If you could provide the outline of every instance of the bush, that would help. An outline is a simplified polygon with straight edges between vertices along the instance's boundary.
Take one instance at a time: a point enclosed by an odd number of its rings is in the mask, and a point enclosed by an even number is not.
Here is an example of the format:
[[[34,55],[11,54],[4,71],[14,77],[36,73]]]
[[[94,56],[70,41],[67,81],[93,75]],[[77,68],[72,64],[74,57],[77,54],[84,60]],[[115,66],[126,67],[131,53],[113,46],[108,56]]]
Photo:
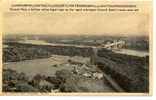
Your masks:
[[[28,84],[29,83],[28,78],[24,73],[17,73],[16,71],[9,69],[3,69],[3,92],[36,92],[39,90],[35,88]]]
[[[68,78],[71,77],[72,73],[68,70],[64,69],[61,70],[56,72],[56,78],[62,80],[60,81],[64,81]]]

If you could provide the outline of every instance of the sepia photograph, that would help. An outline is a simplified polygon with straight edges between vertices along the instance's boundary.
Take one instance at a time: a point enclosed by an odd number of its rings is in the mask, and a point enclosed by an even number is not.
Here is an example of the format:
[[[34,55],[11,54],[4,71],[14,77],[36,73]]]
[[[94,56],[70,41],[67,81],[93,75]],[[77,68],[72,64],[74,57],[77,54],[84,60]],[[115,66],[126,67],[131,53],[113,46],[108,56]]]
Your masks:
[[[149,94],[150,90],[150,45],[151,45],[150,38],[150,14],[141,12],[136,13],[132,12],[116,13],[117,12],[109,13],[91,13],[93,12],[85,13],[61,13],[39,12],[29,12],[8,11],[3,12],[3,16],[2,48],[2,92],[5,93],[142,93]]]

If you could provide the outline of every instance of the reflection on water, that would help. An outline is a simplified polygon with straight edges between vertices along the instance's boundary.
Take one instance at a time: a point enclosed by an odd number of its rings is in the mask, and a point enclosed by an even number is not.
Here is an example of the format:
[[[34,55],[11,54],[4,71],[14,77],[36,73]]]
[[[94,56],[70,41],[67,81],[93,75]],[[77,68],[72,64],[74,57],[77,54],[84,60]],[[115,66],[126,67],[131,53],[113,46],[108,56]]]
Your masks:
[[[150,55],[149,54],[149,52],[145,51],[140,51],[128,49],[122,49],[119,51],[114,51],[117,53],[125,54],[129,55],[138,56],[142,57]]]
[[[8,48],[8,45],[4,44],[3,43],[3,48]]]
[[[26,40],[22,41],[19,41],[19,43],[32,44],[39,45],[43,45],[56,46],[69,46],[80,47],[85,48],[90,47],[92,46],[81,45],[69,44],[65,44],[61,43],[63,44],[59,43],[50,43],[40,40]]]
[[[38,45],[43,45],[58,46],[70,46],[79,47],[86,48],[91,47],[92,49],[92,46],[88,46],[84,45],[86,46],[82,45],[68,44],[54,43],[49,43],[42,40],[25,40],[23,41],[19,41],[19,43],[33,44]],[[148,56],[149,54],[149,52],[145,51],[140,51],[129,49],[122,49],[118,51],[114,51],[114,52],[124,54],[130,55],[143,57],[144,56]]]

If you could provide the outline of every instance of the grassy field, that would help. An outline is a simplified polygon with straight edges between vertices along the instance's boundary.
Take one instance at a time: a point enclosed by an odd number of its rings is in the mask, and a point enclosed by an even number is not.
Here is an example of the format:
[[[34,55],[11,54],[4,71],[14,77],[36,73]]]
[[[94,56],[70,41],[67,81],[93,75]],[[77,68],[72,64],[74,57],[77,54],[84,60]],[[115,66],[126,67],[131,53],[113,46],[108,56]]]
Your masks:
[[[76,57],[63,56],[53,55],[51,56],[53,57],[40,59],[28,60],[17,62],[12,62],[4,63],[3,66],[4,69],[12,69],[17,71],[18,72],[22,72],[26,74],[28,76],[32,78],[33,77],[37,74],[39,74],[49,76],[54,76],[54,74],[55,74],[57,70],[66,69],[71,71],[74,67],[70,64],[69,64],[68,60],[71,60],[76,62],[80,62],[84,64],[87,64],[89,62],[89,58],[85,57],[87,58],[82,57],[74,56]]]

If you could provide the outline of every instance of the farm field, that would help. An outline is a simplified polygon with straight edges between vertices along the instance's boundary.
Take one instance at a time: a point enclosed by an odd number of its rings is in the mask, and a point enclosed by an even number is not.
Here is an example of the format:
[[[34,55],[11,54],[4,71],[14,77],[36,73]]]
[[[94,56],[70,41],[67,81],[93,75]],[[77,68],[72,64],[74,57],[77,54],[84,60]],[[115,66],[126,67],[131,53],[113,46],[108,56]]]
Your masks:
[[[49,58],[37,59],[21,61],[19,62],[8,62],[3,64],[3,68],[5,69],[9,69],[16,70],[18,72],[22,72],[26,74],[28,76],[32,78],[33,77],[37,74],[39,74],[49,76],[54,76],[57,70],[59,70],[66,69],[70,71],[73,70],[74,66],[74,65],[71,64],[67,61],[70,60],[75,61],[81,63],[79,62],[86,64],[89,62],[89,58],[79,57],[77,56],[73,57],[65,56],[53,55]]]

